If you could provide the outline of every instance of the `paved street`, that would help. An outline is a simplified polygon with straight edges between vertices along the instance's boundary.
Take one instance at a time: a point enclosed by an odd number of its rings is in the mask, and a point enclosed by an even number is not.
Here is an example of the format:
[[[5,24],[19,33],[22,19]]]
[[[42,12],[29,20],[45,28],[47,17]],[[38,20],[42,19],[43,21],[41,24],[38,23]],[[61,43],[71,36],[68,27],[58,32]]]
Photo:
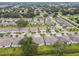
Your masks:
[[[55,18],[56,22],[60,24],[60,26],[62,26],[64,28],[68,27],[72,27],[73,25],[68,22],[64,20],[59,16]]]

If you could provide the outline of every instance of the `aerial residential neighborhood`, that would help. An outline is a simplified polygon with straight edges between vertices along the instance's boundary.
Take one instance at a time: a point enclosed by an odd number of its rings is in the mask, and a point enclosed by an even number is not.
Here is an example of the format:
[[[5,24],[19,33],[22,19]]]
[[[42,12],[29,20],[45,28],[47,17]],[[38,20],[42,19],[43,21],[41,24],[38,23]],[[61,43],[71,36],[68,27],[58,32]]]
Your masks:
[[[0,2],[0,56],[79,56],[79,2]]]

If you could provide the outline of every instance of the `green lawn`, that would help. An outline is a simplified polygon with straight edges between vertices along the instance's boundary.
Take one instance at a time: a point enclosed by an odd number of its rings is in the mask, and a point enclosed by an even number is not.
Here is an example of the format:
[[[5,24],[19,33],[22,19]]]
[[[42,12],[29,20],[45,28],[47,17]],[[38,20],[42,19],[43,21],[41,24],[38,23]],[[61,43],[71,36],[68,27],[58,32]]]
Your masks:
[[[38,55],[43,56],[56,56],[57,54],[55,52],[56,48],[52,46],[39,46],[37,50],[38,51]],[[21,48],[0,48],[0,56],[21,56],[22,52]],[[79,44],[73,44],[70,46],[71,45],[66,45],[64,49],[64,53],[63,56],[79,56]]]
[[[17,28],[17,26],[0,26],[0,28]]]
[[[46,28],[46,25],[39,25],[41,26],[37,25],[30,25],[32,26],[27,26],[22,28],[30,28],[28,27],[33,28],[37,27],[42,28]],[[0,28],[19,28],[16,26],[0,26]]]
[[[20,56],[22,54],[22,51],[21,48],[0,48],[0,56]],[[38,47],[38,55],[54,55],[54,54],[52,54],[54,50],[54,48],[52,46],[40,46]],[[52,51],[53,50],[53,51]],[[52,52],[51,51],[52,51]]]
[[[54,48],[51,46],[39,46],[38,49],[38,55],[55,55],[54,52]]]
[[[22,51],[21,48],[0,48],[0,56],[16,56],[21,55]]]
[[[64,54],[64,56],[79,56],[79,53],[70,53],[68,54]]]
[[[71,56],[71,55],[75,56],[79,56],[79,44],[73,44],[70,46],[71,45],[66,45],[64,49],[64,55],[62,56]],[[56,51],[55,47],[51,46],[40,46],[38,49],[39,56],[40,55],[50,55],[55,56],[56,54],[55,53],[55,49]]]
[[[79,53],[79,44],[73,44],[70,46],[66,46],[65,49],[65,53]]]

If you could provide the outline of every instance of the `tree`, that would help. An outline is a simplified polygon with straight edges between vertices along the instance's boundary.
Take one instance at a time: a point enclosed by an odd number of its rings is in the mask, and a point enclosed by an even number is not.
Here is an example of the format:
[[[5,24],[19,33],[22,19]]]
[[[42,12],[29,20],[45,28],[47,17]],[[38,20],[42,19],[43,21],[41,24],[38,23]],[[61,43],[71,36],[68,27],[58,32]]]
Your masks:
[[[54,44],[55,50],[56,55],[61,56],[63,56],[64,52],[65,43],[63,41],[59,40]]]
[[[29,24],[28,21],[23,20],[19,20],[17,21],[16,22],[17,26],[19,30],[20,33],[21,28],[25,27]]]
[[[28,8],[28,9],[27,13],[23,15],[24,17],[31,18],[35,17],[34,10],[33,8]]]
[[[58,13],[56,11],[53,16],[53,17],[57,17]]]
[[[77,20],[76,22],[79,24],[79,19],[77,17],[76,21]]]
[[[48,15],[49,14],[45,14],[43,15],[44,19],[44,25],[46,22],[46,18]]]
[[[38,10],[37,9],[35,15],[40,15],[40,11]]]
[[[22,49],[23,52],[22,55],[27,56],[33,56],[37,55],[37,47],[38,47],[36,43],[33,42],[31,37],[29,37],[25,36],[24,40],[23,38],[21,42],[20,40],[20,42]]]
[[[51,33],[50,28],[48,26],[46,30],[47,33]]]
[[[28,21],[23,20],[19,20],[17,21],[16,22],[18,27],[26,27],[28,25]]]

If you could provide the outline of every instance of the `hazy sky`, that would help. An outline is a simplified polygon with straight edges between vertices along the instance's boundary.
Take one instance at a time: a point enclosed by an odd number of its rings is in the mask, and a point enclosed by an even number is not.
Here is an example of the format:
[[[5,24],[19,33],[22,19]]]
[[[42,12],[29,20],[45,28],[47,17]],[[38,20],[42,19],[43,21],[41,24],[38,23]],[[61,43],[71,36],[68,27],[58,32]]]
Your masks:
[[[79,2],[79,0],[0,0],[0,2]]]

